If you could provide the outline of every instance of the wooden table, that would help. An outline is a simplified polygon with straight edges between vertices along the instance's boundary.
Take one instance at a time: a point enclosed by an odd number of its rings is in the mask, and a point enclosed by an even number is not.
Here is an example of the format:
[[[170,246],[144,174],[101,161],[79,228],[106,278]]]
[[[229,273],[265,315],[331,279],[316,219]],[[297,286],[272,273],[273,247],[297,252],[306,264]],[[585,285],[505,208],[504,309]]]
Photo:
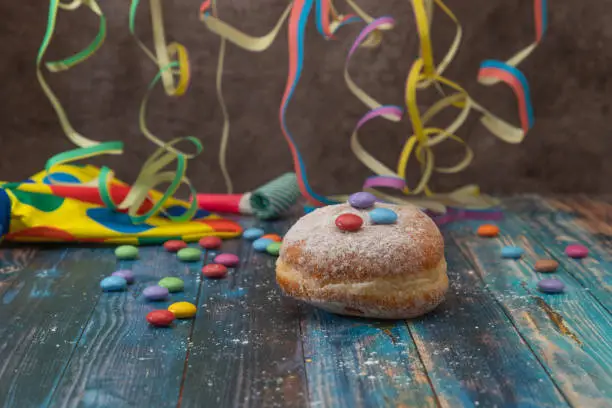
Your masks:
[[[222,250],[239,254],[243,263],[223,281],[201,280],[201,264],[185,265],[159,247],[142,247],[139,262],[116,262],[112,248],[64,247],[21,247],[0,249],[0,407],[235,407],[437,407],[612,407],[612,243],[612,205],[603,199],[593,200],[582,197],[550,200],[527,196],[506,200],[506,214],[499,239],[482,239],[473,234],[477,221],[457,222],[443,227],[451,286],[446,302],[434,313],[412,321],[385,322],[335,316],[281,296],[274,282],[274,257],[253,252],[248,242],[241,239],[226,242]],[[171,296],[173,301],[186,300],[199,305],[197,317],[165,330],[149,327],[144,317],[154,306],[141,298],[143,288],[168,275],[180,276],[186,284],[184,293]],[[536,258],[555,258],[561,265],[555,276],[567,285],[566,293],[546,296],[534,288],[542,276],[532,270]],[[119,268],[133,268],[138,281],[125,293],[101,293],[98,281]],[[591,257],[577,262],[563,254],[566,243],[581,242],[591,249]],[[500,247],[517,244],[527,251],[520,261],[501,260]],[[267,230],[283,233],[290,225],[289,220],[266,225]],[[246,227],[258,224],[256,220],[241,220]],[[215,252],[208,252],[205,262],[210,262]]]

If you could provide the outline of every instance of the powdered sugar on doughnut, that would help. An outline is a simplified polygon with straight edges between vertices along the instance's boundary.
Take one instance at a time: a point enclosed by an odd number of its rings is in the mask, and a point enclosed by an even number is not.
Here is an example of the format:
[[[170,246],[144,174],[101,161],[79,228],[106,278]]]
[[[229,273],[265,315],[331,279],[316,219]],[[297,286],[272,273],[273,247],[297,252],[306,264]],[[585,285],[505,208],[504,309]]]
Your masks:
[[[342,204],[320,208],[302,217],[285,235],[281,252],[281,258],[298,268],[326,280],[348,279],[360,280],[374,277],[410,273],[418,273],[439,263],[443,255],[443,243],[441,235],[432,220],[416,207],[377,203],[374,207],[364,210],[356,209],[347,204]],[[368,211],[377,207],[390,208],[398,214],[397,223],[388,225],[374,225],[369,218]],[[338,216],[345,213],[358,214],[364,221],[362,228],[355,232],[344,232],[337,228],[334,221]]]

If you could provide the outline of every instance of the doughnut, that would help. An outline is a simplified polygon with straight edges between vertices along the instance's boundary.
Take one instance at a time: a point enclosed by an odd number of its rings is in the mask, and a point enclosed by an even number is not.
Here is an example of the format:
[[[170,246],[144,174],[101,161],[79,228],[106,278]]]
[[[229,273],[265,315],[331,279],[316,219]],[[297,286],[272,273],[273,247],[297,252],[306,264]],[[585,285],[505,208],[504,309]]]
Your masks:
[[[276,265],[276,281],[285,294],[337,314],[386,319],[403,319],[419,316],[436,308],[443,300],[448,287],[447,267],[444,255],[444,242],[440,232],[434,222],[418,208],[410,205],[399,206],[373,202],[369,208],[355,207],[347,203],[327,206],[306,214],[293,225],[284,238]],[[349,229],[341,229],[345,223],[337,222],[338,218],[348,214],[348,220],[355,220],[354,215],[360,217],[363,222],[352,222]],[[384,213],[386,221],[377,223],[380,213]],[[398,216],[390,217],[389,209]],[[371,212],[376,209],[386,210]]]

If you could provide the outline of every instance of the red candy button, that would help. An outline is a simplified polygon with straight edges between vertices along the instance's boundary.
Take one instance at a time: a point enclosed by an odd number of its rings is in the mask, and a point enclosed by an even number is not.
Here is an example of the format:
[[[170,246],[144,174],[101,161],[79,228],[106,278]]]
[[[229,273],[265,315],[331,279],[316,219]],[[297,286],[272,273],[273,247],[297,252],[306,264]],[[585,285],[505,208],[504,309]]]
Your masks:
[[[169,252],[175,252],[179,251],[179,250],[187,247],[187,243],[183,241],[179,240],[169,240],[171,241],[166,241],[163,246]]]
[[[277,234],[266,234],[261,237],[261,239],[270,239],[275,242],[282,242],[282,237]]]
[[[175,320],[175,315],[171,312],[167,310],[154,310],[147,314],[146,318],[149,323],[154,326],[159,327],[166,327],[170,325]]]
[[[346,231],[352,231],[350,232],[356,231],[360,229],[363,223],[363,219],[355,214],[342,214],[336,218],[335,223],[337,227],[341,230]]]
[[[570,244],[565,248],[565,252],[569,257],[579,259],[584,258],[588,256],[589,252],[588,248],[582,245],[578,244]]]
[[[204,238],[200,239],[199,244],[202,248],[209,249],[216,249],[220,247],[222,243],[221,239],[217,237],[202,237]]]
[[[208,278],[217,279],[225,277],[228,271],[228,270],[224,265],[218,264],[207,264],[202,269],[202,274]]]

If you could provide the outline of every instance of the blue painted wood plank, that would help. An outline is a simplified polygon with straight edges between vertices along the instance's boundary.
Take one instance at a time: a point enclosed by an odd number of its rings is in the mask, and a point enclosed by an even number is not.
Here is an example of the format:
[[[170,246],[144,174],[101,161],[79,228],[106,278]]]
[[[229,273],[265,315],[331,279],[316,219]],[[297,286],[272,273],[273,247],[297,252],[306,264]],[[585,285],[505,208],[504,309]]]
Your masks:
[[[506,220],[497,223],[501,230],[500,237],[495,239],[482,239],[471,232],[467,234],[453,234],[454,242],[458,243],[475,267],[476,271],[496,299],[500,303],[519,331],[566,398],[573,406],[606,407],[612,398],[612,317],[578,281],[562,266],[553,276],[566,284],[565,294],[542,294],[535,287],[540,279],[554,277],[550,274],[537,273],[533,269],[536,259],[550,259],[548,251],[526,233],[530,230],[511,214],[506,214]],[[520,260],[501,259],[501,248],[507,245],[518,246],[526,251]]]
[[[248,241],[239,239],[224,243],[221,251],[240,254],[241,262],[238,268],[231,269],[227,278],[220,280],[203,280],[198,312],[196,319],[179,407],[232,406],[264,407],[277,406],[304,407],[308,405],[308,395],[304,370],[304,363],[299,324],[300,314],[295,302],[281,296],[275,282],[274,265],[276,259],[266,254],[254,254]],[[285,221],[263,225],[266,231],[284,233],[288,225]],[[254,221],[243,221],[245,227],[253,226]]]
[[[195,303],[199,286],[199,273],[202,263],[181,263],[174,254],[168,253],[160,247],[140,247],[140,260],[132,261],[121,261],[115,269],[132,269],[135,275],[135,283],[124,293],[102,293],[95,307],[61,379],[57,385],[50,406],[74,406],[95,407],[118,406],[173,407],[177,404],[182,379],[189,335],[194,320],[177,321],[172,328],[155,328],[150,326],[145,318],[148,312],[155,309],[164,309],[173,302],[184,301]],[[141,296],[143,289],[166,276],[177,276],[185,282],[184,292],[173,293],[167,301],[149,302]]]
[[[384,322],[339,316],[303,304],[304,314],[302,322],[306,368],[311,398],[311,406],[332,407],[336,406],[357,407],[437,407],[437,401],[414,343],[404,322]]]
[[[438,309],[426,316],[407,322],[441,406],[446,407],[481,406],[489,407],[498,406],[560,407],[568,405],[545,370],[521,337],[504,311],[496,301],[458,248],[449,238],[448,232],[445,232],[446,250],[450,283],[450,288],[445,301]]]
[[[111,252],[97,249],[41,249],[29,265],[20,273],[10,289],[3,294],[0,309],[0,381],[0,406],[20,407],[44,406],[70,357],[80,334],[89,317],[92,307],[97,302],[99,276],[112,270],[113,264],[107,260]]]
[[[18,278],[20,273],[24,271],[28,265],[35,257],[38,251],[38,247],[32,247],[20,246],[18,247],[0,248],[0,296],[10,289],[11,293],[15,293],[13,284]]]
[[[533,197],[525,197],[509,202],[509,207],[513,212],[516,205],[520,205],[524,210],[516,214],[524,224],[530,236],[541,244],[569,273],[573,275],[580,284],[589,290],[593,295],[608,311],[612,313],[612,256],[585,231],[573,222],[571,215],[548,207],[544,201]],[[582,243],[590,248],[590,256],[581,260],[571,259],[564,254],[565,246],[572,243]],[[536,208],[531,214],[527,209]]]

